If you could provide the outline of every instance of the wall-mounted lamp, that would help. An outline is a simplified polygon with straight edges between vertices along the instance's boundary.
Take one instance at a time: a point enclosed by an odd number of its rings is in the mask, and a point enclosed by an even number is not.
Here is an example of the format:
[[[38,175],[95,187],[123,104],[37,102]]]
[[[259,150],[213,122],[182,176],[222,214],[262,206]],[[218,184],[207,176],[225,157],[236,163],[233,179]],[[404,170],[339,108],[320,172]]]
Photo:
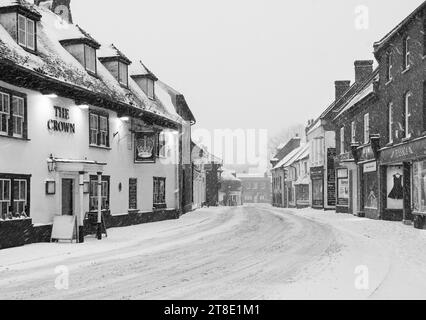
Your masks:
[[[130,120],[131,119],[127,116],[123,116],[119,118],[121,119],[119,120],[126,122]]]
[[[55,171],[56,167],[56,163],[55,159],[54,159],[52,154],[51,154],[47,162],[48,166],[48,171],[51,172]]]
[[[82,110],[86,110],[89,109],[89,105],[85,104],[82,104],[80,105],[77,106]]]

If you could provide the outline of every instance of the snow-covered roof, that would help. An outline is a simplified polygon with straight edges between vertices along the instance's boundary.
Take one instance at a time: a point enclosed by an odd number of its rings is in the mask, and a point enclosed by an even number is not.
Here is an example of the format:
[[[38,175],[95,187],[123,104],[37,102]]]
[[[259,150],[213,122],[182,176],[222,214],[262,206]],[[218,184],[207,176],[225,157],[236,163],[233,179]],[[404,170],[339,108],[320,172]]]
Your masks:
[[[285,167],[293,163],[296,158],[297,157],[303,152],[306,145],[303,145],[298,148],[295,149],[286,156],[273,168],[274,170],[277,169]]]
[[[131,65],[129,71],[131,76],[137,77],[140,76],[149,76],[154,80],[158,80],[158,79],[154,74],[154,73],[149,70],[142,61],[138,61],[140,62]]]
[[[101,62],[97,60],[97,77],[90,75],[82,65],[61,45],[60,41],[78,37],[88,37],[84,30],[75,25],[64,22],[59,23],[58,16],[45,7],[32,6],[42,15],[37,31],[37,55],[28,52],[21,47],[11,36],[1,24],[0,27],[0,59],[4,62],[15,65],[48,79],[56,80],[63,84],[82,89],[91,94],[100,95],[118,104],[125,104],[131,108],[141,109],[149,114],[156,115],[174,122],[179,122],[180,117],[167,111],[161,102],[154,102],[148,98],[135,82],[130,77],[128,89],[121,86],[111,73],[105,68]],[[30,5],[24,0],[19,0],[20,4]],[[12,1],[0,0],[2,4]]]
[[[108,58],[118,58],[124,60],[126,63],[131,64],[131,60],[113,44],[108,44],[110,45],[102,46],[99,51],[97,55],[100,60]]]
[[[341,107],[338,114],[335,117],[335,119],[339,117],[346,112],[351,109],[366,98],[367,97],[375,93],[375,84],[374,84],[378,79],[379,74],[378,71],[378,67],[373,73],[371,77],[364,82],[354,93]]]
[[[33,14],[38,15],[40,14],[35,5],[24,0],[0,0],[0,7],[12,7],[19,6],[24,8],[28,10],[33,13]]]
[[[223,181],[241,181],[241,180],[235,177],[234,174],[235,172],[228,170],[224,170],[221,176]]]

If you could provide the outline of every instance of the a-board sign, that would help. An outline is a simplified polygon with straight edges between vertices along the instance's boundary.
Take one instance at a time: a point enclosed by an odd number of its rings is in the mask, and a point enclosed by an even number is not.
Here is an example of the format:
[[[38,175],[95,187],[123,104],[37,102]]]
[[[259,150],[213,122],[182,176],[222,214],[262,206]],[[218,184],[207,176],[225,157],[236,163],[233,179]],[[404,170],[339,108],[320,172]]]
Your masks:
[[[64,240],[72,241],[77,239],[77,220],[75,216],[55,216],[54,220],[53,225],[51,240]]]

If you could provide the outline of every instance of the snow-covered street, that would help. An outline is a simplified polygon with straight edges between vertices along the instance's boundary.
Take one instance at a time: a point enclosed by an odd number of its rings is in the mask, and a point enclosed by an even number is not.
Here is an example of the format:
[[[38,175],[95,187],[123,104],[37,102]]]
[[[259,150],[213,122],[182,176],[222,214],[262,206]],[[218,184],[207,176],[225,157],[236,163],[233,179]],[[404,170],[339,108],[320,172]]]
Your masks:
[[[400,223],[369,220],[332,212],[279,209],[264,205],[233,208],[216,208],[204,209],[188,214],[177,220],[109,230],[109,238],[99,242],[88,237],[85,244],[40,244],[0,251],[0,299],[300,299],[391,299],[426,298],[426,232]],[[63,275],[63,270],[69,270],[69,286],[67,290],[59,290],[55,288],[58,276]]]

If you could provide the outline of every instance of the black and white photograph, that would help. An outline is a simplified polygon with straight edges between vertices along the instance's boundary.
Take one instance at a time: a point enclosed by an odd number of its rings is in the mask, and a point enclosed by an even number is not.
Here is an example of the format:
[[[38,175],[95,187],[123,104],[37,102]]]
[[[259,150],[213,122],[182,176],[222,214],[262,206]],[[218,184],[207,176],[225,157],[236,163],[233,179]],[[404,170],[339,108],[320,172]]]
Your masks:
[[[181,319],[227,316],[240,319],[259,319],[267,313],[261,302],[426,300],[426,0],[299,0],[137,0],[0,0],[0,301],[161,301],[153,319]]]

